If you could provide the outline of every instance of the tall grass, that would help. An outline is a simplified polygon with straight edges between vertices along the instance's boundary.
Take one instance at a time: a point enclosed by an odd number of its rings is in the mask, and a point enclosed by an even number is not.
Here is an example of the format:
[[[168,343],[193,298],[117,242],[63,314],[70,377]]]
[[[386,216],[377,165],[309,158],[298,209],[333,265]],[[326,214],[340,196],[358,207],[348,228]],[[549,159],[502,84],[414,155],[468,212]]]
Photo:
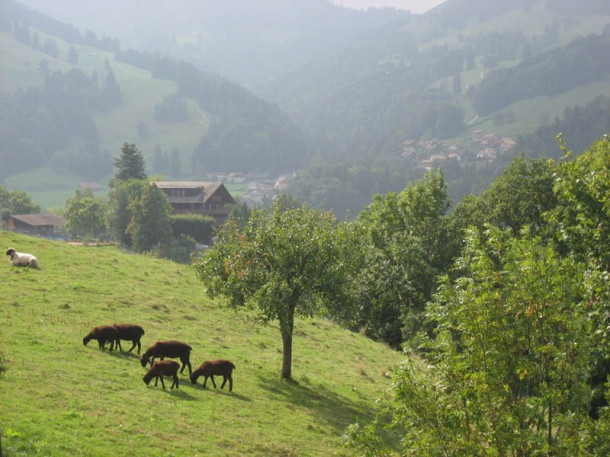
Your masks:
[[[370,421],[377,410],[375,400],[383,396],[390,382],[385,373],[403,357],[357,333],[351,333],[321,318],[296,321],[293,368],[296,383],[287,383],[278,378],[282,361],[280,332],[275,325],[263,326],[246,314],[237,314],[206,298],[190,267],[149,257],[124,253],[113,247],[78,247],[0,231],[0,245],[36,254],[41,261],[41,271],[12,268],[8,261],[0,263],[0,351],[4,372],[0,379],[0,431],[4,455],[87,456],[126,455],[165,456],[169,455],[218,456],[254,455],[267,456],[307,456],[350,455],[339,440],[349,423]],[[85,347],[81,340],[92,326],[117,322],[137,323],[144,326],[143,349],[158,339],[172,338],[185,341],[193,347],[192,362],[195,368],[206,359],[227,358],[236,364],[233,393],[192,385],[185,374],[180,375],[180,389],[167,390],[142,383],[143,370],[135,354],[99,349],[94,340]]]

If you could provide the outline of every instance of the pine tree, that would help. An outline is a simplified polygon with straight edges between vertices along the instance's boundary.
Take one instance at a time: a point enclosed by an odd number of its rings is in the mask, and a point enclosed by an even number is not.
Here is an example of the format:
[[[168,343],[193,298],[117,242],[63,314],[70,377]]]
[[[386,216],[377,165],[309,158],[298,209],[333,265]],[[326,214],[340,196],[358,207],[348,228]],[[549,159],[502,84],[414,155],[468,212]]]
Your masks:
[[[110,184],[112,188],[118,183],[127,181],[131,179],[147,179],[144,159],[142,154],[134,144],[124,143],[121,153],[121,155],[113,160],[114,167],[118,169]]]

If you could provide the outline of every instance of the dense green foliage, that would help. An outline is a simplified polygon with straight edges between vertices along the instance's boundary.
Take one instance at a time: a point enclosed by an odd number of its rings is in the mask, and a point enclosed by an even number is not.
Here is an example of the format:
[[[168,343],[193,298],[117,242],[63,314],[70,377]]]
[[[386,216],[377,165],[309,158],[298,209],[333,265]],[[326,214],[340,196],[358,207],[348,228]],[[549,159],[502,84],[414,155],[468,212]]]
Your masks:
[[[175,238],[177,238],[181,235],[186,235],[192,238],[199,243],[204,244],[211,244],[215,228],[215,222],[213,218],[208,216],[195,215],[191,214],[176,214],[171,216],[171,227]]]
[[[235,222],[237,226],[242,228],[246,226],[251,214],[251,210],[245,202],[237,199],[236,204],[232,206],[229,214],[229,218]],[[279,197],[281,198],[281,193]]]
[[[577,455],[581,446],[577,435],[588,419],[589,398],[586,374],[591,347],[590,329],[587,323],[582,267],[571,260],[558,258],[551,248],[530,237],[512,238],[496,229],[485,233],[486,242],[475,232],[470,232],[461,256],[456,263],[460,276],[454,283],[446,282],[428,308],[428,314],[435,325],[435,335],[425,344],[426,357],[433,365],[422,374],[407,366],[398,373],[394,390],[396,406],[393,419],[403,425],[407,455],[533,455],[537,453],[556,455]]]
[[[0,216],[4,222],[12,214],[26,214],[39,213],[41,210],[40,206],[32,202],[31,197],[26,192],[15,190],[9,191],[4,187],[0,185],[0,200],[2,208],[1,209]]]
[[[115,240],[124,248],[133,249],[139,252],[147,252],[160,245],[169,242],[172,234],[170,216],[171,208],[167,197],[163,191],[147,180],[129,180],[117,184],[110,190],[108,205],[108,227]]]
[[[556,165],[552,160],[544,158],[527,160],[521,155],[513,159],[498,178],[484,191],[477,197],[470,196],[459,202],[453,210],[452,221],[453,229],[462,231],[469,226],[475,226],[482,230],[485,224],[510,229],[515,236],[525,227],[536,233],[543,231],[547,224],[543,217],[545,213],[555,208],[557,202],[557,198],[553,190],[555,179]]]
[[[147,183],[147,185],[142,186],[140,195],[129,204],[129,209],[132,215],[126,234],[130,237],[133,249],[139,252],[148,252],[158,246],[166,244],[170,241],[172,233],[170,217],[171,207],[167,195],[155,185],[151,183]]]
[[[609,339],[610,293],[609,249],[610,141],[606,136],[575,160],[562,144],[566,156],[563,162],[517,158],[485,193],[462,201],[449,216],[450,236],[465,240],[453,267],[434,277],[441,285],[425,306],[426,326],[410,348],[426,361],[426,366],[407,364],[397,370],[388,409],[394,427],[404,435],[403,450],[404,455],[444,456],[455,455],[604,455],[608,450],[603,438],[610,425],[607,402],[610,367]],[[374,425],[364,427],[354,425],[346,436],[348,442],[366,456],[374,447],[383,455],[383,443]],[[390,224],[400,212],[389,208],[384,220]],[[434,258],[433,242],[425,253]]]
[[[132,240],[127,230],[132,217],[131,202],[137,200],[143,191],[144,187],[150,185],[146,180],[133,180],[114,185],[108,195],[108,205],[107,224],[112,237],[123,247],[128,248],[132,247]]]
[[[148,178],[145,170],[145,162],[141,151],[133,144],[124,143],[119,156],[113,160],[113,166],[117,169],[111,185],[132,180],[143,180]]]
[[[331,209],[339,218],[344,218],[349,214],[356,215],[370,203],[374,195],[400,191],[409,182],[422,177],[423,170],[406,167],[403,160],[380,157],[374,158],[366,157],[371,160],[359,160],[355,163],[351,161],[325,162],[311,166],[290,183],[289,192],[295,195],[300,201],[306,201],[313,207]]]
[[[75,195],[66,202],[65,216],[67,223],[67,232],[73,239],[96,239],[101,235],[105,235],[106,206],[105,201],[100,198],[95,197],[90,189],[85,190],[76,190]]]
[[[424,179],[408,186],[399,194],[390,193],[384,196],[377,196],[366,210],[359,217],[362,257],[357,285],[359,290],[361,306],[358,324],[364,327],[368,335],[386,342],[399,349],[404,342],[410,340],[421,329],[424,308],[436,287],[437,276],[448,268],[453,258],[457,254],[451,244],[446,215],[448,203],[443,175],[431,172]]]

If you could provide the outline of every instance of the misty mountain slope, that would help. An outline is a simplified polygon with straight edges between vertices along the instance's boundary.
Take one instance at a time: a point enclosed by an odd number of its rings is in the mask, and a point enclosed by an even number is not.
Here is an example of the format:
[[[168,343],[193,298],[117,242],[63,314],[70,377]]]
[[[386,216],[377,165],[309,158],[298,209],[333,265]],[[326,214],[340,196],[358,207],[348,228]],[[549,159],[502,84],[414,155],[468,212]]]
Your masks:
[[[74,185],[76,181],[104,181],[112,171],[111,157],[119,154],[123,142],[134,143],[143,151],[150,173],[176,177],[217,171],[288,170],[305,165],[308,154],[306,139],[280,110],[224,78],[200,71],[191,65],[161,56],[121,50],[116,40],[106,38],[98,39],[90,32],[83,35],[73,27],[66,27],[54,19],[24,9],[9,0],[2,0],[0,43],[3,47],[3,75],[0,88],[4,102],[0,110],[3,165],[0,178],[46,165],[75,176],[65,184]],[[167,155],[179,154],[180,162],[168,169],[153,161],[159,153]],[[57,29],[59,36],[51,34]]]
[[[400,153],[403,140],[435,137],[445,139],[469,135],[467,126],[474,117],[482,122],[504,112],[510,112],[512,127],[507,124],[493,127],[526,133],[536,128],[519,108],[521,100],[543,96],[564,101],[540,107],[539,115],[559,116],[565,107],[590,101],[594,96],[606,93],[608,86],[602,83],[602,90],[581,101],[565,95],[576,87],[590,86],[594,92],[606,78],[604,53],[608,54],[604,28],[610,24],[610,13],[570,15],[559,12],[545,1],[525,0],[502,5],[476,0],[456,0],[441,5],[417,20],[390,24],[364,33],[343,52],[330,59],[321,57],[296,71],[273,80],[262,93],[277,103],[312,136],[331,139],[345,158],[364,145],[380,145],[388,153]],[[585,0],[584,5],[599,5],[595,0]],[[520,93],[500,94],[512,90],[520,89]]]
[[[355,34],[365,29],[408,16],[406,12],[388,9],[366,13],[336,6],[326,0],[228,0],[221,2],[213,0],[174,0],[170,2],[159,0],[126,0],[119,2],[99,2],[95,0],[65,0],[51,3],[44,0],[22,0],[22,3],[85,30],[118,38],[125,47],[148,52],[157,52],[193,62],[203,70],[221,74],[247,87],[263,83],[271,77],[296,68],[320,53],[338,49],[350,41]]]

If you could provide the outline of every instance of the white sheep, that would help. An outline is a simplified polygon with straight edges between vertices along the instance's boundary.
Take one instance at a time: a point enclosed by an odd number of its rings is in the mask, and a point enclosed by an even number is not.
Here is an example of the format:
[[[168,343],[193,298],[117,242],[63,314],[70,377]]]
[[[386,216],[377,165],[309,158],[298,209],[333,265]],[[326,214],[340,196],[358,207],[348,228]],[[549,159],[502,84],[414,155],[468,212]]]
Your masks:
[[[9,248],[6,252],[14,266],[21,266],[33,268],[40,269],[39,262],[37,258],[33,254],[21,253],[17,252],[14,248]]]

